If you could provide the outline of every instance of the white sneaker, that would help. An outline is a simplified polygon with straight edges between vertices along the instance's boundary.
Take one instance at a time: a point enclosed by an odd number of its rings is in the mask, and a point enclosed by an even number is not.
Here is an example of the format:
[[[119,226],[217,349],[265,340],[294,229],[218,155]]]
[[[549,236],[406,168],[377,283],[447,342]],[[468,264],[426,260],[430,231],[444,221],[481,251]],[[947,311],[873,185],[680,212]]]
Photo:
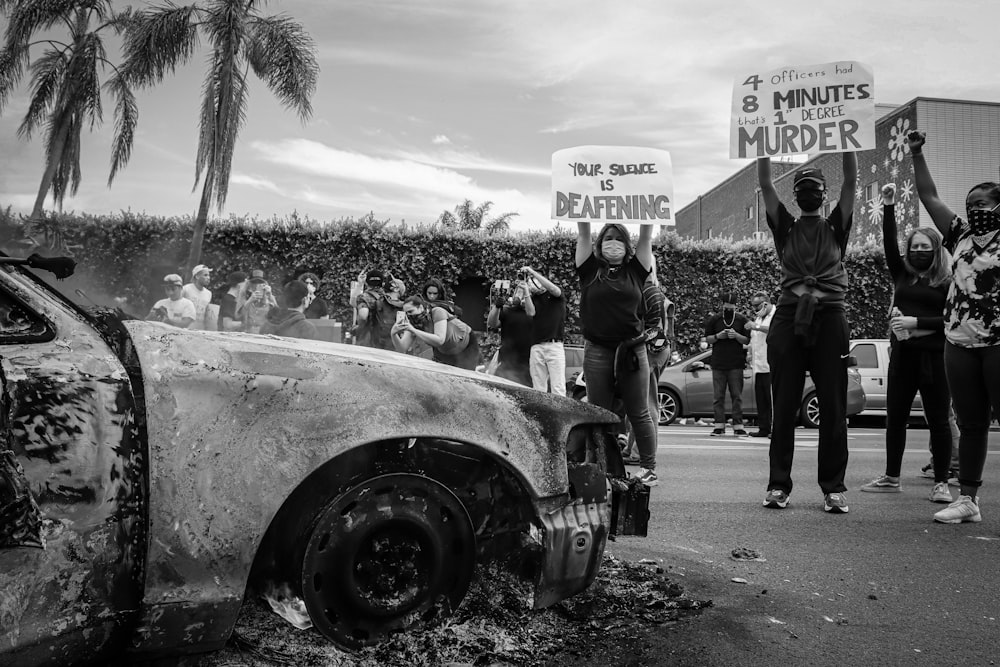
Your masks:
[[[934,520],[938,522],[952,524],[966,522],[976,523],[981,521],[981,516],[978,504],[978,496],[974,499],[967,495],[960,495],[958,499],[950,504],[944,509],[934,514]]]
[[[936,483],[932,489],[929,498],[931,502],[940,503],[952,503],[953,499],[947,482],[942,482],[940,483]]]
[[[653,470],[642,468],[640,467],[638,474],[636,476],[641,483],[647,486],[652,487],[658,485],[658,478],[656,474]]]

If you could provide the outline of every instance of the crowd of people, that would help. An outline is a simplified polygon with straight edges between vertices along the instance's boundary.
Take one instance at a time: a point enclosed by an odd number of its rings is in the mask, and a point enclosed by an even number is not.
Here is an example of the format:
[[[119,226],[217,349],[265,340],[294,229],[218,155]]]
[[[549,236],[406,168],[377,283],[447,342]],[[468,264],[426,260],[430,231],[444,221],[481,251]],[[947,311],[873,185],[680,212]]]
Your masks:
[[[974,186],[967,195],[965,220],[941,201],[922,152],[927,136],[916,130],[908,135],[917,192],[934,225],[910,231],[899,250],[894,210],[895,186],[883,186],[883,241],[893,292],[888,320],[891,350],[888,374],[885,470],[861,491],[898,493],[911,402],[919,391],[929,429],[932,460],[925,471],[935,479],[929,500],[949,504],[933,516],[942,523],[979,522],[981,517],[978,500],[990,421],[1000,408],[1000,186],[990,181]],[[852,226],[857,172],[856,155],[844,152],[840,193],[828,215],[822,214],[829,195],[822,171],[814,168],[799,169],[793,176],[793,194],[800,213],[795,217],[778,198],[768,158],[757,159],[759,185],[781,270],[780,293],[774,303],[765,291],[753,294],[751,318],[738,312],[735,290],[720,294],[721,311],[706,321],[701,349],[711,349],[715,420],[712,435],[726,434],[725,394],[730,396],[733,434],[747,437],[741,407],[744,371],[750,355],[758,414],[756,437],[769,438],[769,474],[763,506],[780,510],[790,503],[796,422],[807,372],[815,385],[820,409],[817,476],[825,512],[848,514],[845,477],[848,460],[846,405],[850,331],[845,304],[849,278],[843,262]],[[668,343],[668,303],[658,285],[649,225],[640,225],[637,243],[623,225],[607,223],[594,238],[589,222],[578,222],[575,257],[584,348],[583,374],[588,401],[622,416],[623,454],[635,443],[639,482],[656,486],[657,380],[666,363],[679,359]],[[440,279],[430,277],[415,294],[407,295],[405,284],[388,273],[375,270],[360,273],[349,294],[355,318],[349,334],[355,344],[432,358],[441,363],[471,370],[480,365],[480,340]],[[156,302],[148,316],[173,326],[316,338],[311,320],[328,317],[329,307],[316,294],[320,279],[308,272],[284,284],[276,298],[261,270],[230,273],[216,320],[211,321],[211,269],[199,264],[186,285],[177,273],[164,277],[165,298]],[[499,344],[487,371],[538,390],[565,395],[565,297],[562,288],[535,267],[522,266],[513,281],[497,280],[491,289],[487,328],[499,332]],[[958,436],[957,500],[950,491],[956,422]]]

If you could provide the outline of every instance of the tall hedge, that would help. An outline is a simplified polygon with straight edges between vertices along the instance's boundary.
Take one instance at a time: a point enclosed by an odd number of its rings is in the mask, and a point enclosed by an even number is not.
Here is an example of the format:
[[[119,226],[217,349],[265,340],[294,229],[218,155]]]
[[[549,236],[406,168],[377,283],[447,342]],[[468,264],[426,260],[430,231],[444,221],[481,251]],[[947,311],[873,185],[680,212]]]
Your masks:
[[[451,286],[467,278],[481,281],[485,289],[493,279],[514,277],[516,269],[526,263],[548,274],[567,294],[568,314],[567,333],[570,340],[579,341],[579,287],[574,270],[575,230],[558,229],[507,236],[489,236],[476,232],[392,225],[371,218],[323,223],[293,215],[284,219],[232,218],[211,222],[205,234],[203,263],[214,268],[212,289],[218,301],[225,289],[224,280],[229,271],[262,268],[275,286],[307,270],[322,277],[321,295],[332,305],[334,318],[350,322],[351,315],[347,300],[350,284],[362,267],[382,267],[404,281],[412,294],[428,277],[438,277]],[[185,258],[192,227],[192,218],[165,218],[124,212],[113,216],[71,215],[49,220],[74,252],[84,274],[101,285],[105,294],[127,297],[133,313],[143,315],[154,300],[160,298],[160,282],[166,273],[178,272]],[[726,288],[736,292],[741,309],[748,310],[751,296],[758,288],[777,296],[780,271],[771,241],[690,241],[665,233],[654,244],[659,278],[669,298],[677,304],[677,338],[681,351],[697,348],[705,315],[719,308],[718,294]],[[880,245],[861,244],[850,246],[845,262],[849,273],[848,314],[853,337],[884,337],[891,287]],[[483,322],[469,322],[476,328],[484,328]]]

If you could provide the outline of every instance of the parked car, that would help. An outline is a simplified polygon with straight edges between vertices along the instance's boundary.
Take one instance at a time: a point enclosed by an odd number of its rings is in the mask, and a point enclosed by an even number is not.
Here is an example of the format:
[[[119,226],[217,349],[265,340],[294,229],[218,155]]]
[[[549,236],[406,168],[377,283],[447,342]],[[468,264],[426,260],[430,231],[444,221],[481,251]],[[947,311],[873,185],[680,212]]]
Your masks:
[[[858,370],[866,396],[866,405],[860,416],[886,415],[888,369],[890,352],[890,341],[886,339],[858,339],[850,341],[850,354],[856,358]],[[923,420],[923,409],[920,395],[918,391],[911,406],[910,417]]]
[[[600,566],[610,524],[605,451],[617,453],[611,412],[494,378],[391,352],[325,342],[236,333],[190,331],[117,316],[113,311],[85,312],[29,271],[0,256],[0,363],[3,408],[0,421],[0,665],[68,664],[86,657],[95,664],[220,649],[230,636],[247,591],[282,581],[302,600],[317,631],[346,647],[371,643],[460,603],[479,564],[502,558],[533,578],[535,608],[551,605],[588,587]]]
[[[681,417],[713,417],[713,384],[711,368],[708,362],[711,354],[709,350],[700,352],[679,362],[666,367],[660,376],[658,386],[659,420],[660,425],[669,424]],[[818,401],[812,380],[807,375],[799,414],[803,424],[812,428],[818,428],[820,416]],[[848,367],[847,415],[851,416],[864,410],[866,397],[859,374],[855,368]],[[753,387],[753,373],[749,365],[744,371],[744,388],[742,394],[742,406],[744,417],[754,418],[758,414]]]

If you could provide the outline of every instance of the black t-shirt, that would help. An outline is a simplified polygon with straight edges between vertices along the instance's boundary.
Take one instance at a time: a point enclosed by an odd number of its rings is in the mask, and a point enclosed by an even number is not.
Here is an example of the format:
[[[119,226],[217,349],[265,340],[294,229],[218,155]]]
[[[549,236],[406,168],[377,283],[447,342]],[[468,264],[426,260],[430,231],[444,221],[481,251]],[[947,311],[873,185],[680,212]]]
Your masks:
[[[602,281],[599,276],[600,268],[596,255],[592,254],[576,269],[581,283],[581,317],[584,337],[591,342],[608,347],[616,346],[622,342],[639,336],[643,331],[643,321],[639,314],[643,285],[649,272],[634,255],[628,262],[612,272]]]
[[[327,304],[323,299],[316,297],[305,310],[304,314],[307,319],[320,319],[329,315],[329,309]]]
[[[798,299],[791,291],[793,287],[802,284],[822,290],[826,295],[822,301],[842,303],[849,284],[843,261],[853,220],[851,211],[845,216],[837,204],[827,218],[807,216],[796,220],[781,203],[776,221],[767,215],[767,222],[773,233],[776,250],[783,268],[782,293],[777,305],[796,303]]]
[[[534,333],[532,343],[538,343],[554,339],[560,341],[564,340],[564,329],[566,308],[565,295],[555,296],[546,291],[537,295],[532,295],[532,301],[536,309],[533,325]]]
[[[220,306],[217,324],[219,331],[224,331],[223,322],[223,318],[227,317],[234,320],[236,319],[236,306],[237,304],[236,297],[227,292],[228,293],[223,294]]]
[[[710,360],[710,364],[713,369],[724,370],[741,369],[746,367],[746,350],[740,342],[731,338],[717,340],[713,345]],[[748,337],[747,325],[749,320],[738,312],[728,317],[724,312],[711,317],[705,325],[705,336],[713,336],[726,329],[731,328],[738,334]]]
[[[523,308],[503,307],[499,315],[501,325],[500,334],[500,348],[498,360],[502,363],[527,365],[529,360],[532,341],[533,318],[526,313]]]

